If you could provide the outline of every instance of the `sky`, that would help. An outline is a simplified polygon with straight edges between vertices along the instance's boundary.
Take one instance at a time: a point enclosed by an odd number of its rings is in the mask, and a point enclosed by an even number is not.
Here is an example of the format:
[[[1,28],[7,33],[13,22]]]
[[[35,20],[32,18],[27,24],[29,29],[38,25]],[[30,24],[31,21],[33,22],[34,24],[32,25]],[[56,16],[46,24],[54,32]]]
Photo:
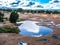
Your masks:
[[[35,10],[38,9],[60,9],[60,0],[58,0],[57,4],[56,2],[53,2],[56,0],[22,0],[24,1],[20,0],[0,0],[0,9],[2,7],[15,8],[16,8],[29,9]],[[31,3],[35,3],[31,5],[29,3],[31,2]],[[22,1],[20,2],[17,4],[18,1]],[[27,6],[28,5],[30,6]],[[39,6],[41,7],[38,7]]]

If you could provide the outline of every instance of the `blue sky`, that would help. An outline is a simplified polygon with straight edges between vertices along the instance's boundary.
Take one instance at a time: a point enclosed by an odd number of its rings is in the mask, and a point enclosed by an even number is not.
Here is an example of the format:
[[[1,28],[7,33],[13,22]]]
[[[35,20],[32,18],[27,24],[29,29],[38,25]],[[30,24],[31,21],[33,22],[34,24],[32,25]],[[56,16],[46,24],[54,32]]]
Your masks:
[[[45,4],[50,2],[51,1],[53,0],[28,0],[26,1],[31,1],[38,2],[42,4]]]
[[[52,0],[31,0],[33,1],[43,3],[47,3]]]
[[[59,2],[57,3],[53,2],[56,0],[22,0],[24,1],[20,0],[21,2],[20,3],[11,5],[11,3],[15,3],[19,0],[3,0],[5,1],[1,0],[0,1],[0,6],[8,7],[9,8],[20,8],[21,7],[23,9],[34,9],[32,10],[38,9],[60,9],[60,5],[60,0],[58,0]],[[26,6],[30,3],[28,2],[34,2],[34,4],[30,6]],[[37,7],[38,5],[43,6],[41,7]],[[49,3],[48,4],[48,2],[49,2]],[[15,7],[13,7],[13,6],[14,6]],[[42,8],[42,7],[43,7],[44,8]]]

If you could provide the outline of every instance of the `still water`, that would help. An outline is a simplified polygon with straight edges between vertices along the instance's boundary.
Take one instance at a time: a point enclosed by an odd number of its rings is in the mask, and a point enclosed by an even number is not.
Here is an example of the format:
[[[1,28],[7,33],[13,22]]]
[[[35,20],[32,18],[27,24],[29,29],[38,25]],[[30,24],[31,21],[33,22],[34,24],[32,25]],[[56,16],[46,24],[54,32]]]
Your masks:
[[[27,29],[21,28],[20,31],[22,31],[18,33],[24,36],[29,36],[38,37],[51,34],[53,31],[52,29],[44,26],[40,26],[39,28],[39,32],[37,33],[27,31]]]

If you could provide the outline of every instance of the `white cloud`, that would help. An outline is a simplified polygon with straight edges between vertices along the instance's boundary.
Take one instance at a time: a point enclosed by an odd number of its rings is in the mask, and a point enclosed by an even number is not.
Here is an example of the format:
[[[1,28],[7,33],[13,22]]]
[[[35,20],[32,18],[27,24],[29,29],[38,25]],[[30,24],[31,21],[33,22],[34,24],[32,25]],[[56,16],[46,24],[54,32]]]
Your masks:
[[[20,0],[21,2],[19,4],[15,4],[19,6],[15,7],[12,8],[19,8],[20,7],[24,9],[34,9],[32,10],[37,9],[56,9],[54,8],[59,9],[60,7],[60,0],[59,1],[59,3],[55,3],[53,2],[54,0],[51,1],[47,4],[41,4],[38,2],[33,2],[36,3],[35,4],[28,7],[26,6],[30,3],[28,2],[32,2],[34,1],[30,0],[29,1],[25,0],[22,0],[24,1]],[[11,7],[13,5],[10,5],[10,3],[17,2],[16,0],[3,0],[5,1],[1,0],[0,1],[0,5],[2,6]],[[39,8],[41,7],[38,8],[35,6],[40,5],[44,7],[45,8]]]

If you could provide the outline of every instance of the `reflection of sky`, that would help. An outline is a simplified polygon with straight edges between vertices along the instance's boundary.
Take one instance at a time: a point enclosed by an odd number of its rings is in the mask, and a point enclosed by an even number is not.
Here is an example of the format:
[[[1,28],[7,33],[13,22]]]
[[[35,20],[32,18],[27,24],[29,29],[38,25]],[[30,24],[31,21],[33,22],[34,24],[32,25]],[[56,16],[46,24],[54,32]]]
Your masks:
[[[4,6],[4,7],[8,7],[8,8],[23,8],[23,9],[32,9],[35,10],[35,9],[60,9],[60,0],[57,1],[57,2],[55,0],[24,0],[22,1],[22,0],[4,0],[4,1],[3,0],[0,0],[0,7]],[[21,1],[21,2],[18,2],[18,1]],[[30,2],[31,2],[31,3]],[[29,4],[30,3],[30,4]],[[33,3],[33,4],[32,3]],[[31,5],[32,4],[32,5]],[[38,6],[39,5],[39,6]]]
[[[48,35],[52,33],[54,31],[52,29],[42,26],[40,26],[39,30],[41,30],[37,33],[27,31],[25,30],[28,30],[23,28],[19,30],[22,32],[18,33],[24,36],[30,36],[39,37],[44,35]]]
[[[44,26],[39,26],[35,23],[39,23],[40,22],[32,21],[24,21],[19,23],[23,23],[19,26],[18,25],[18,29],[21,31],[18,33],[24,36],[34,36],[39,37],[39,36],[51,34],[53,31],[52,29]]]

